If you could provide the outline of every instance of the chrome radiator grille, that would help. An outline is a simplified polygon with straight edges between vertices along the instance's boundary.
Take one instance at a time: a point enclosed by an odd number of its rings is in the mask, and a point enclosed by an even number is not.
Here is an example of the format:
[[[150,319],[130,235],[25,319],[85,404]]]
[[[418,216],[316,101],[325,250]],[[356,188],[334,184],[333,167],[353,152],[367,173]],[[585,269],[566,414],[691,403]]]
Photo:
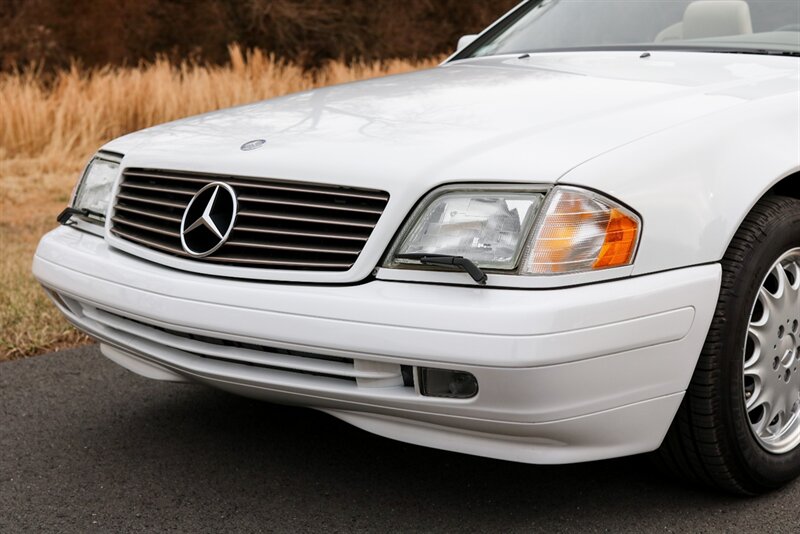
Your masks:
[[[146,169],[125,169],[116,200],[111,232],[119,238],[172,255],[221,264],[247,267],[327,271],[345,271],[351,268],[368,240],[388,201],[389,195],[385,192],[324,185]],[[236,191],[239,207],[235,225],[227,242],[211,255],[198,259],[182,250],[180,234],[181,220],[190,201],[201,188],[212,182],[224,182]]]

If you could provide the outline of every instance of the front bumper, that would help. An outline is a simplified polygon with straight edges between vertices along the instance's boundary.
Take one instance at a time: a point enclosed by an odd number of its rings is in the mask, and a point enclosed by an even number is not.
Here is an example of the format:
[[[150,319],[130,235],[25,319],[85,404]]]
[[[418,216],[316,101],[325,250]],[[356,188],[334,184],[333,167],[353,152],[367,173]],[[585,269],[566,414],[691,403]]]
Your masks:
[[[620,281],[558,290],[510,290],[375,281],[347,287],[290,285],[222,279],[175,271],[113,250],[100,238],[68,228],[58,228],[43,238],[34,259],[33,272],[71,322],[101,341],[104,354],[128,368],[151,378],[197,381],[251,397],[321,409],[369,431],[411,443],[484,456],[534,463],[563,463],[601,459],[649,451],[659,447],[691,378],[715,309],[722,274],[719,265],[707,265]],[[467,400],[423,397],[416,388],[403,385],[399,366],[434,367],[470,372],[479,380],[479,395]]]

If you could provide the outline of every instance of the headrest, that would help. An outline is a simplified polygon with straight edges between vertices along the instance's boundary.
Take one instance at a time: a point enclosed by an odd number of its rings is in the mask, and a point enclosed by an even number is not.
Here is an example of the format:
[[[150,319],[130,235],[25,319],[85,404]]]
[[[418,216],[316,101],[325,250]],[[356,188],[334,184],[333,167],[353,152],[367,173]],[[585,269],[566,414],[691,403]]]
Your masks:
[[[688,5],[683,17],[683,39],[711,38],[716,37],[749,34],[753,33],[752,23],[749,5],[744,0],[697,0]]]

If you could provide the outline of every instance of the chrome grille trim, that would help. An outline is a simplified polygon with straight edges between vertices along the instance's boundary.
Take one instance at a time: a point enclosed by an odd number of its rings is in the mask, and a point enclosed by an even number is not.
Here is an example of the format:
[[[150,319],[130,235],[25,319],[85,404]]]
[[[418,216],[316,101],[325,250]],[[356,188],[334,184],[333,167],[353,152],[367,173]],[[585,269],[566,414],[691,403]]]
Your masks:
[[[315,184],[146,169],[124,169],[116,200],[110,230],[115,237],[167,254],[198,261],[237,266],[322,271],[347,271],[355,264],[387,204],[390,195],[384,192]],[[183,250],[180,239],[180,226],[184,211],[197,191],[211,182],[224,182],[235,189],[239,204],[239,212],[230,240],[212,255],[201,259],[192,257]]]
[[[222,176],[209,176],[213,179],[200,178],[176,174],[170,174],[169,179],[181,182],[190,182],[204,185],[212,181],[223,181],[234,187],[244,187],[294,192],[309,193],[384,201],[388,201],[389,195],[384,192],[370,192],[362,190],[328,190],[311,186],[306,187],[295,184],[283,184],[263,182],[248,182],[238,179]],[[132,177],[163,179],[164,174],[157,174],[157,171],[145,172],[134,170],[126,170],[124,175]]]

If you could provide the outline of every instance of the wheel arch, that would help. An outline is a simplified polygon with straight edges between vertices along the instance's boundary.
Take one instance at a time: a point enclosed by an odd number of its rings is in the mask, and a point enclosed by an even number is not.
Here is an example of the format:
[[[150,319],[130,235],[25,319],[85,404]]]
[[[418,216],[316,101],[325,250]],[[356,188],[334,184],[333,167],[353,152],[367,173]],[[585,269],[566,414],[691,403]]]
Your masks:
[[[778,195],[794,198],[800,200],[800,171],[797,171],[785,177],[779,181],[767,192],[765,196]]]
[[[748,206],[747,211],[741,214],[739,221],[729,237],[724,250],[723,255],[730,247],[736,234],[749,215],[762,200],[771,196],[783,196],[800,200],[800,169],[796,169],[773,181],[771,185],[766,189],[760,197],[754,198],[752,204]],[[720,256],[719,260],[723,259]]]

